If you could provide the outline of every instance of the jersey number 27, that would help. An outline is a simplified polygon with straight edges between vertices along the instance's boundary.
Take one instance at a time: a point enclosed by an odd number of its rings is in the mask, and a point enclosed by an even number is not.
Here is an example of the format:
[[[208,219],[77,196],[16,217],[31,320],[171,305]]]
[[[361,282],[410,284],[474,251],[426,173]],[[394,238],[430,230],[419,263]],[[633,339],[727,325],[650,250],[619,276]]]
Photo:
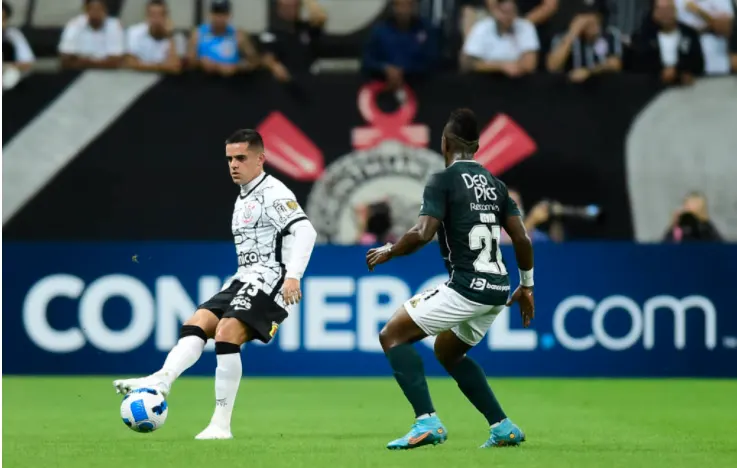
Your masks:
[[[469,246],[472,251],[481,250],[473,264],[474,268],[477,272],[504,275],[508,273],[502,259],[501,252],[498,247],[501,239],[501,227],[497,225],[476,224],[469,232]]]

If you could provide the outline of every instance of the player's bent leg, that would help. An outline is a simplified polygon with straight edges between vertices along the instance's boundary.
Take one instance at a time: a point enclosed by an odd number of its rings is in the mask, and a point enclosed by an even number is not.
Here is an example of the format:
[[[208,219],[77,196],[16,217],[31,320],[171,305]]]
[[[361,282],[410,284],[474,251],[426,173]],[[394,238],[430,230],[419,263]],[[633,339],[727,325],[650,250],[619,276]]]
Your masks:
[[[218,314],[206,309],[198,309],[193,316],[185,322],[181,329],[179,340],[169,353],[161,369],[150,375],[142,378],[114,380],[113,384],[118,393],[126,394],[137,388],[150,387],[159,390],[167,398],[173,382],[187,369],[196,363],[201,356],[208,338],[213,338],[219,319]]]
[[[252,338],[252,334],[246,324],[233,317],[225,317],[219,323],[215,335],[215,345],[217,357],[217,364],[215,380],[215,391],[216,403],[214,413],[208,426],[194,438],[200,440],[225,439],[232,439],[231,426],[232,412],[242,376],[242,364],[240,352],[241,346]]]
[[[426,337],[427,333],[418,326],[408,313],[405,307],[401,307],[383,328],[379,336],[380,342],[394,373],[395,378],[415,411],[416,420],[409,432],[404,437],[394,440],[386,446],[390,449],[411,449],[426,445],[436,445],[444,442],[447,438],[447,431],[435,413],[426,381],[422,359],[412,344]]]
[[[459,388],[466,397],[487,420],[490,426],[490,437],[482,447],[516,446],[525,441],[525,435],[512,421],[508,419],[492,390],[482,368],[471,358],[465,354],[482,339],[496,314],[492,316],[482,316],[455,327],[451,330],[441,333],[436,339],[434,348],[437,359],[457,383]]]

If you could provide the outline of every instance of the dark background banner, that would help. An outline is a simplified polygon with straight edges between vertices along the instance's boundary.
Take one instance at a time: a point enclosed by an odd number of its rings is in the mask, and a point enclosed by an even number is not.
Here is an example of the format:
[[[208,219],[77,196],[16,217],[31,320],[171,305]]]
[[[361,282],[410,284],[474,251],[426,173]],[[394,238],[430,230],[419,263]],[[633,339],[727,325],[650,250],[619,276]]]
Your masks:
[[[6,240],[45,240],[230,239],[229,220],[237,190],[230,181],[223,153],[224,139],[237,128],[258,126],[277,110],[321,153],[325,168],[353,151],[352,131],[367,124],[357,105],[358,92],[365,81],[354,75],[301,76],[298,86],[285,87],[260,74],[229,81],[195,76],[167,77],[149,91],[88,147],[18,214],[3,227]],[[507,184],[521,190],[526,206],[546,197],[570,204],[600,204],[607,216],[597,225],[571,224],[568,232],[571,238],[584,237],[626,239],[633,237],[624,170],[624,142],[630,124],[639,111],[658,93],[657,85],[639,76],[612,76],[593,81],[584,86],[573,86],[554,76],[540,76],[514,81],[477,76],[441,75],[413,86],[418,108],[412,123],[429,127],[429,149],[438,153],[442,128],[451,109],[469,106],[478,114],[482,128],[500,114],[508,116],[536,142],[537,152],[500,175]],[[31,76],[14,92],[4,96],[6,107],[30,94],[48,93],[50,76]],[[305,205],[313,183],[308,180],[296,180],[270,165],[267,170],[286,182]],[[2,132],[17,131],[17,121],[4,123]],[[58,75],[60,89],[69,81],[69,75]],[[290,132],[283,132],[284,139],[290,140]]]

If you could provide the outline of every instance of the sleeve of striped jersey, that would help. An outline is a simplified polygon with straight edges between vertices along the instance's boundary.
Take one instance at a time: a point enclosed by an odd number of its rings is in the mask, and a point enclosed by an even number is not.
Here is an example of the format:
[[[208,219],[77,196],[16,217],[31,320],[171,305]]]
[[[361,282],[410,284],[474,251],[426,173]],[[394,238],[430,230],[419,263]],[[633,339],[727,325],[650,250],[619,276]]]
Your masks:
[[[290,227],[299,221],[308,219],[305,213],[292,192],[285,188],[272,187],[265,192],[266,197],[264,201],[265,211],[272,225],[276,227],[278,230],[286,233]]]
[[[431,216],[441,221],[445,218],[446,212],[446,205],[447,191],[442,173],[432,175],[424,190],[422,204],[420,210],[420,216]]]
[[[622,58],[623,53],[623,45],[620,31],[614,27],[609,27],[607,33],[605,36],[608,43],[608,51],[607,58],[616,57]]]

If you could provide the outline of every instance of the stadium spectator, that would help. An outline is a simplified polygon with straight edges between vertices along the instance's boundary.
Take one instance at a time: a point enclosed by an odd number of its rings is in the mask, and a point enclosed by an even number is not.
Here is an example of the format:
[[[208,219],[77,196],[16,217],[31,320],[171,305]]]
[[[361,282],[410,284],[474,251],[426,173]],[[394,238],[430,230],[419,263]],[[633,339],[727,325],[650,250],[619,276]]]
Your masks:
[[[640,30],[643,22],[651,12],[652,0],[607,0],[608,11],[609,13],[607,24],[617,29],[621,34],[622,42],[626,45],[631,44],[633,35]]]
[[[731,0],[676,0],[677,13],[679,21],[701,32],[701,45],[704,56],[706,75],[712,75],[728,74],[730,70],[729,45],[729,38],[732,34],[735,8]]]
[[[314,0],[305,0],[304,5],[308,14],[307,21],[302,20],[300,15],[303,5],[300,0],[276,0],[276,20],[274,26],[260,35],[260,41],[263,54],[264,65],[278,81],[285,82],[290,81],[295,73],[306,73],[310,71],[318,55],[318,44],[328,17],[324,9]]]
[[[397,237],[391,233],[393,225],[391,208],[389,204],[385,202],[380,202],[369,205],[360,204],[355,207],[355,215],[357,223],[357,244],[366,245],[383,244],[387,242],[396,242]]]
[[[35,56],[24,35],[18,28],[12,27],[7,27],[7,22],[11,17],[13,12],[11,6],[3,0],[2,5],[2,38],[3,44],[2,55],[3,89],[11,89],[19,82],[23,74],[30,71],[35,61]]]
[[[620,35],[616,28],[604,28],[604,20],[607,15],[606,7],[601,3],[595,3],[580,10],[579,14],[574,17],[567,32],[557,35],[553,40],[551,51],[547,58],[547,67],[549,71],[556,72],[567,71],[570,80],[574,82],[584,82],[594,75],[621,71],[623,47]]]
[[[210,4],[210,13],[209,22],[201,25],[193,30],[190,36],[187,54],[188,67],[200,69],[206,73],[224,76],[231,76],[237,73],[253,70],[259,66],[259,58],[255,48],[246,34],[235,27],[230,23],[232,7],[230,0],[212,0]]]
[[[173,25],[168,13],[168,6],[164,0],[149,0],[146,9],[146,21],[129,27],[126,34],[126,55],[124,65],[128,68],[141,71],[150,71],[170,73],[180,73],[182,66],[181,58],[186,52],[186,39],[180,34],[174,34]]]
[[[519,16],[529,21],[537,27],[539,36],[541,31],[546,30],[550,20],[558,10],[560,0],[517,0],[517,4]],[[461,12],[461,25],[465,38],[469,33],[476,22],[489,16],[489,12],[493,10],[499,2],[499,0],[459,0]]]
[[[677,243],[695,241],[705,241],[718,242],[723,239],[711,221],[708,209],[707,199],[703,193],[699,192],[691,192],[685,198],[681,207],[674,213],[671,226],[668,229],[663,239],[664,242],[672,242]]]
[[[696,30],[684,24],[678,22],[676,12],[674,0],[653,0],[653,7],[652,16],[644,22],[640,31],[634,35],[632,42],[632,66],[634,71],[659,75],[665,84],[692,84],[695,77],[704,73],[704,59],[701,49],[699,34]]]
[[[121,65],[124,53],[124,32],[119,20],[108,15],[106,2],[102,0],[84,0],[84,7],[85,12],[69,21],[63,30],[59,47],[62,67],[77,69],[100,68],[104,69],[117,68]]]
[[[391,11],[389,17],[375,26],[365,47],[362,67],[364,73],[372,77],[386,80],[387,89],[392,91],[400,88],[404,83],[424,76],[434,67],[437,56],[437,38],[435,32],[428,23],[417,15],[417,0],[392,0]]]
[[[539,202],[530,210],[529,214],[525,214],[521,196],[517,190],[510,188],[508,191],[510,196],[517,204],[524,218],[524,223],[529,236],[533,243],[546,242],[552,241],[557,242],[562,242],[564,238],[563,226],[561,220],[557,218],[551,219],[551,204],[546,201]],[[511,240],[505,230],[502,230],[501,244],[511,244]],[[549,235],[540,230],[539,227],[550,220]]]
[[[462,53],[461,62],[462,69],[468,71],[502,73],[510,77],[515,77],[534,72],[537,67],[539,44],[537,33],[533,24],[528,20],[518,16],[515,0],[495,0],[495,5],[492,10],[492,17],[481,20],[474,25],[465,42]]]
[[[551,19],[555,16],[560,4],[560,0],[516,0],[519,16],[529,21],[535,26],[540,45],[541,45],[540,53],[545,54],[548,46],[553,35]],[[488,16],[489,12],[493,10],[499,2],[499,0],[461,0],[461,25],[464,39],[469,34],[471,29],[476,22]]]

